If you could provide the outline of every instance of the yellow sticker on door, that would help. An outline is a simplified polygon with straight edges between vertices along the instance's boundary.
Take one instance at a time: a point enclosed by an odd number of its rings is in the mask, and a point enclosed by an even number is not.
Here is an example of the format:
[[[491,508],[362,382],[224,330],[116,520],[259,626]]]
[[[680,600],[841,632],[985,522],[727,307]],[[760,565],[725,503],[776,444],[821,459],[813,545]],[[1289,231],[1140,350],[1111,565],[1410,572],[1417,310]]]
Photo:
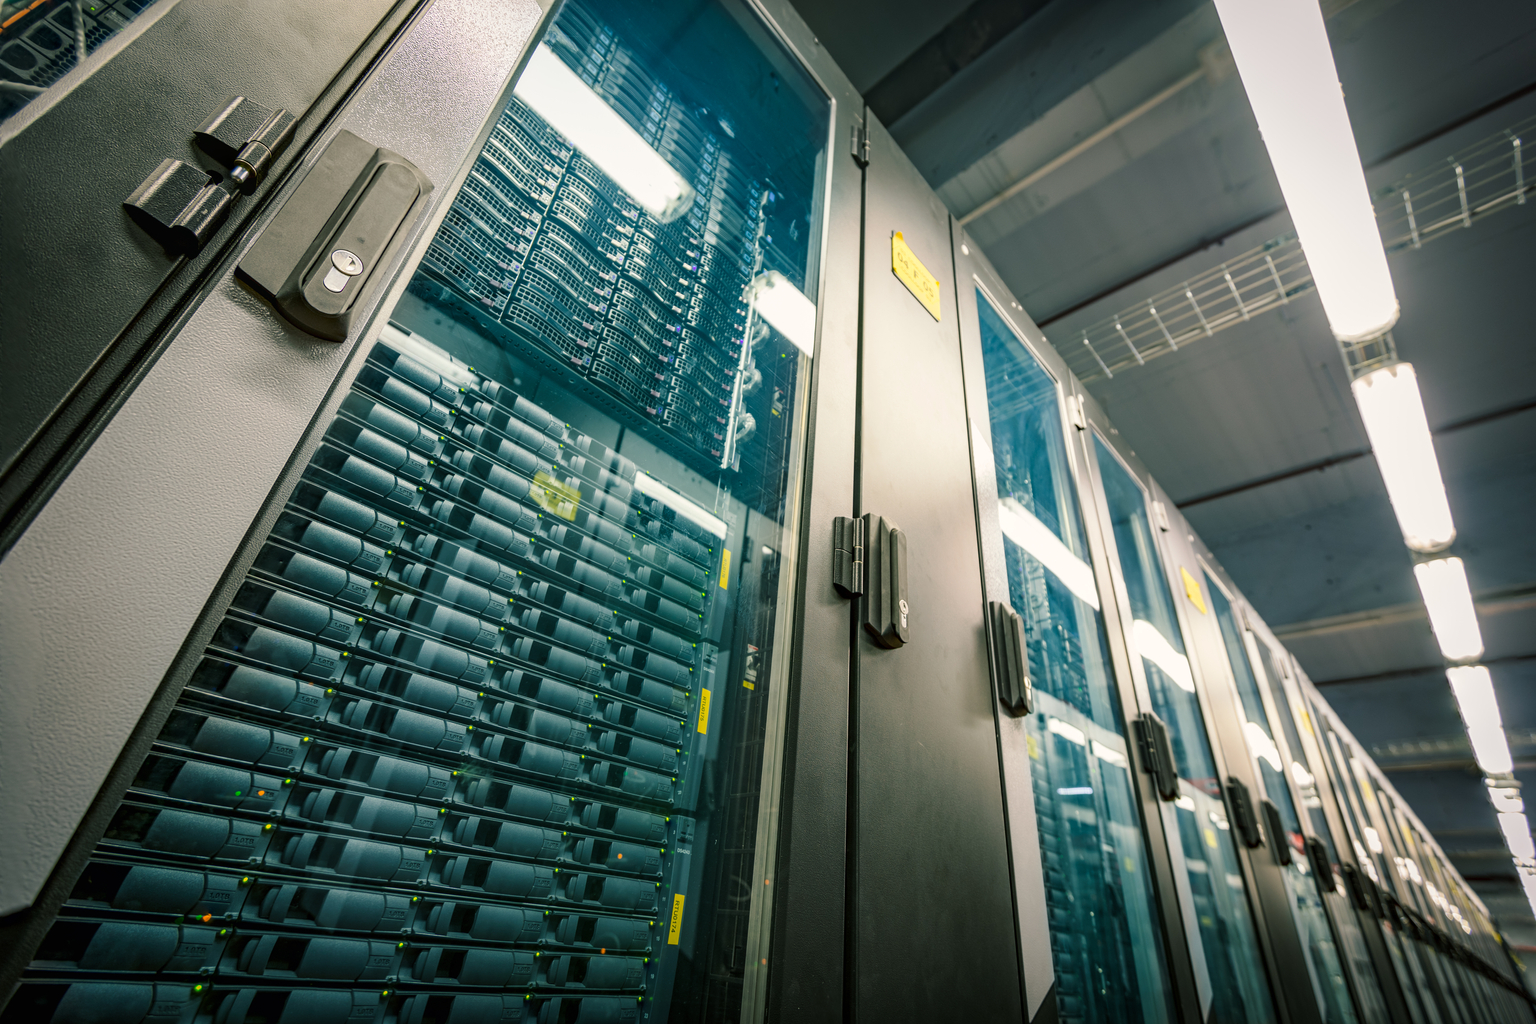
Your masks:
[[[940,321],[940,282],[927,269],[904,240],[902,232],[897,231],[892,234],[892,268],[895,275],[929,312],[936,321]]]
[[[711,700],[711,691],[704,687],[701,692],[697,729],[698,734],[706,734],[707,730]]]
[[[674,899],[668,933],[668,945],[678,945],[683,917],[684,894],[679,893],[674,895]]]
[[[1207,614],[1207,609],[1199,583],[1187,570],[1181,566],[1180,570],[1186,594],[1193,605],[1203,614]]]

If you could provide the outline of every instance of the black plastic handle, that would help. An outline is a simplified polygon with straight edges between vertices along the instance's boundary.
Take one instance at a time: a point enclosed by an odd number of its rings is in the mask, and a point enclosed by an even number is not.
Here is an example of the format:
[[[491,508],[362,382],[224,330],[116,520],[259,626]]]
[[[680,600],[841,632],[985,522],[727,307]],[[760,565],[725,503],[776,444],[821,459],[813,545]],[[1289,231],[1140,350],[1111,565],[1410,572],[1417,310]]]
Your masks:
[[[907,584],[907,554],[905,533],[882,517],[867,513],[864,517],[864,548],[865,586],[860,598],[861,619],[864,629],[879,646],[892,649],[898,648],[910,642],[910,608]]]
[[[1006,602],[990,601],[989,616],[992,637],[993,672],[1000,702],[1012,717],[1020,717],[1031,714],[1033,701],[1032,687],[1028,674],[1028,665],[1022,617]]]
[[[1179,792],[1177,770],[1166,726],[1154,712],[1144,712],[1133,721],[1133,727],[1142,764],[1143,770],[1153,777],[1155,787],[1163,801],[1172,801],[1178,798]]]
[[[1244,844],[1247,848],[1254,849],[1263,845],[1263,838],[1260,832],[1257,816],[1251,794],[1247,786],[1235,777],[1228,777],[1225,785],[1232,822]]]
[[[1272,838],[1272,846],[1276,860],[1282,867],[1292,863],[1291,846],[1288,835],[1282,823],[1278,808],[1271,800],[1263,799],[1262,804],[1266,827]]]
[[[1308,837],[1305,842],[1305,849],[1309,863],[1316,877],[1320,891],[1331,893],[1337,891],[1337,883],[1333,870],[1327,846],[1318,837]]]

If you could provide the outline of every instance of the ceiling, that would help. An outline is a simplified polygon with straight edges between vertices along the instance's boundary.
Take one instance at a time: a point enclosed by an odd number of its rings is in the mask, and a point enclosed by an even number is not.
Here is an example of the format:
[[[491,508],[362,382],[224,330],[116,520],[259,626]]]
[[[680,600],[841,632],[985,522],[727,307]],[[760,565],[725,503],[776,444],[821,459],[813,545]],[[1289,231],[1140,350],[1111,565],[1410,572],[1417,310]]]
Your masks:
[[[963,215],[1198,68],[1208,73],[967,225],[1029,314],[1063,350],[1097,322],[1291,230],[1281,196],[1240,82],[1221,61],[1219,22],[1211,3],[1192,0],[796,0],[799,11],[955,215]],[[1260,613],[1283,639],[1519,946],[1536,949],[1536,927],[1485,794],[1413,581],[1411,566],[1349,390],[1348,377],[1314,292],[1088,387]],[[1519,780],[1536,783],[1536,355],[1536,334],[1524,304],[1536,265],[1536,205],[1511,206],[1388,259],[1403,312],[1394,334],[1400,355],[1415,364],[1459,534],[1452,552],[1465,559]],[[1536,114],[1536,4],[1514,0],[1324,0],[1323,6],[1358,146],[1373,190],[1431,167]]]

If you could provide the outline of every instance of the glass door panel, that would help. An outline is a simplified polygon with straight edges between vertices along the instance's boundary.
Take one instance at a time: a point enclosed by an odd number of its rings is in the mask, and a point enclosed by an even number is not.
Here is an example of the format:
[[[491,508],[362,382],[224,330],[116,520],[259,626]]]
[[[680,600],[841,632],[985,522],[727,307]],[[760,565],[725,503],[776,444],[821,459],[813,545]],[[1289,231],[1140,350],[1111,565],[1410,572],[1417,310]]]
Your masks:
[[[1104,442],[1095,435],[1097,460],[1132,619],[1126,636],[1133,655],[1140,658],[1153,710],[1167,725],[1181,790],[1175,808],[1182,858],[1193,903],[1200,948],[1192,951],[1198,961],[1203,958],[1212,989],[1211,1020],[1272,1021],[1274,1012],[1232,832],[1222,800],[1220,782],[1168,583],[1155,544],[1144,490]]]
[[[14,0],[0,4],[0,121],[4,121],[76,67],[157,0]]]
[[[1285,747],[1277,743],[1263,696],[1249,660],[1244,631],[1240,631],[1230,603],[1219,585],[1207,575],[1208,590],[1244,715],[1243,732],[1264,796],[1276,806],[1285,834],[1270,837],[1270,842],[1287,846],[1290,851],[1282,872],[1286,893],[1306,954],[1309,977],[1323,1019],[1331,1024],[1356,1020],[1347,984],[1317,880],[1312,875],[1304,844],[1306,838],[1286,777],[1287,771],[1300,783],[1312,784],[1310,774],[1296,758],[1300,739],[1288,736]],[[1289,724],[1288,716],[1277,711],[1277,716]]]
[[[712,2],[640,12],[620,2],[572,0],[534,54],[367,356],[57,923],[11,1009],[28,1020],[101,1019],[113,1002],[150,999],[229,1024],[246,1021],[718,1021],[759,1015],[769,919],[763,867],[772,862],[774,830],[760,827],[764,778],[778,771],[807,380],[813,331],[829,101],[743,4]]]
[[[1032,772],[1056,980],[1057,1013],[1064,1022],[1159,1022],[1171,1019],[1163,941],[1132,780],[1125,725],[1111,672],[1099,602],[1064,436],[1058,386],[979,289],[977,300],[1004,558],[1010,603],[1024,620],[1029,674],[1034,686],[1035,713],[1023,720]]]

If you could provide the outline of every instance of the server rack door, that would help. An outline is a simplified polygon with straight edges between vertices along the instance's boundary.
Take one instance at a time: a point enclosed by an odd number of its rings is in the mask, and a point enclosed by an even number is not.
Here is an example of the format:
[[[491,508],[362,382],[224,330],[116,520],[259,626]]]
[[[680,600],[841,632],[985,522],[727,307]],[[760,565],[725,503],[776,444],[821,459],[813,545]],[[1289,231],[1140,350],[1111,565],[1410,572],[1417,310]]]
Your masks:
[[[0,395],[0,551],[8,548],[114,404],[151,358],[159,332],[260,209],[293,162],[420,2],[416,0],[368,0],[328,5],[292,0],[46,0],[6,4],[0,30],[0,246],[7,270],[0,282]],[[214,232],[203,255],[169,251],[134,222],[123,203],[169,159],[182,161],[193,180],[212,172],[228,184],[231,165],[194,143],[194,131],[237,96],[295,115],[294,141],[249,196],[231,187],[226,226]]]
[[[1392,971],[1409,1012],[1408,1019],[1418,1023],[1438,1018],[1432,1005],[1425,1003],[1429,998],[1408,959],[1403,940],[1387,914],[1381,887],[1380,838],[1365,811],[1362,794],[1353,776],[1346,744],[1336,732],[1331,713],[1319,698],[1313,701],[1310,711],[1319,731],[1318,742],[1354,854],[1357,867],[1355,903],[1365,917],[1376,922],[1392,966]]]
[[[124,1020],[628,1021],[758,1019],[763,1006],[809,408],[832,102],[755,10],[732,2],[648,12],[598,0],[563,4],[536,46],[525,47],[540,9],[512,12],[439,2],[407,37],[345,124],[398,150],[443,186],[431,221],[341,366],[342,351],[281,325],[271,306],[235,288],[198,311],[248,346],[276,340],[335,384],[327,398],[302,393],[260,440],[283,457],[317,403],[322,406],[229,575],[178,658],[82,854],[61,890],[7,1019],[64,1021],[106,1012]],[[67,484],[92,491],[39,520],[0,569],[9,615],[38,632],[34,560],[52,557],[101,486],[86,461]],[[275,476],[254,473],[218,512],[243,526]],[[143,600],[115,611],[107,633],[145,628]],[[185,572],[217,576],[209,542]],[[172,586],[182,614],[209,591]],[[163,415],[150,381],[131,399]],[[235,421],[228,432],[244,444],[253,424]],[[208,444],[229,446],[208,416]],[[103,440],[135,426],[121,415]]]
[[[1270,676],[1273,711],[1287,739],[1287,750],[1293,766],[1290,772],[1291,789],[1310,827],[1311,836],[1321,843],[1334,878],[1331,892],[1326,881],[1322,885],[1324,901],[1363,1016],[1380,1013],[1393,1021],[1410,1017],[1378,930],[1369,920],[1362,919],[1352,901],[1342,866],[1351,862],[1349,843],[1318,747],[1314,726],[1299,692],[1300,666],[1284,651],[1275,660],[1276,674]],[[1254,640],[1273,651],[1277,646],[1255,633]]]
[[[1289,965],[1298,971],[1288,991],[1293,1001],[1304,1002],[1309,991],[1321,1020],[1334,1021],[1356,1019],[1379,1021],[1386,1021],[1386,1012],[1369,974],[1363,979],[1347,977],[1339,941],[1325,902],[1326,893],[1338,887],[1330,865],[1325,878],[1318,871],[1306,844],[1317,837],[1315,821],[1302,819],[1317,803],[1314,780],[1300,758],[1298,737],[1286,706],[1275,699],[1279,682],[1266,644],[1252,635],[1232,598],[1206,570],[1207,599],[1234,687],[1247,770],[1255,785],[1255,796],[1273,804],[1274,812],[1263,822],[1269,857],[1256,855],[1280,882],[1283,901],[1270,918],[1271,941],[1295,941],[1302,962]]]
[[[1300,750],[1312,783],[1310,797],[1303,795],[1302,804],[1307,807],[1319,837],[1324,837],[1338,882],[1336,891],[1327,897],[1334,922],[1352,963],[1368,957],[1369,971],[1390,1020],[1413,1020],[1413,1010],[1401,987],[1386,941],[1368,907],[1362,906],[1357,894],[1364,894],[1358,883],[1360,868],[1347,811],[1341,804],[1332,767],[1322,747],[1323,739],[1305,696],[1304,672],[1289,658],[1293,672],[1285,681],[1285,707],[1276,709],[1282,714],[1288,713],[1299,726]],[[1355,970],[1365,976],[1366,967],[1362,962]]]
[[[1019,1020],[1023,1009],[993,705],[988,671],[971,485],[948,213],[884,129],[871,115],[866,183],[857,511],[879,517],[905,537],[909,642],[888,650],[859,629],[856,638],[851,793],[851,1020]],[[911,292],[893,270],[893,253],[914,284]],[[931,312],[917,293],[936,299]]]
[[[1211,742],[1207,715],[1162,553],[1162,524],[1167,521],[1139,476],[1107,440],[1108,430],[1096,408],[1090,407],[1094,477],[1101,500],[1097,521],[1115,568],[1115,595],[1131,656],[1139,709],[1156,716],[1166,729],[1176,778],[1174,800],[1161,806],[1187,938],[1199,986],[1202,1019],[1275,1020],[1277,1005],[1238,849],[1240,820],[1224,803],[1220,751]]]
[[[1101,595],[1081,508],[1082,452],[1066,408],[1073,395],[1066,369],[979,254],[957,230],[956,266],[985,596],[1012,608],[1023,620],[1024,659],[1032,689],[1032,712],[1000,704],[998,745],[1004,771],[1015,891],[1031,1019],[1096,1022],[1177,1020],[1176,975],[1191,979],[1179,930],[1166,929],[1145,829],[1161,826],[1154,804],[1148,823],[1104,620]],[[1153,857],[1161,849],[1161,835],[1150,844]]]

